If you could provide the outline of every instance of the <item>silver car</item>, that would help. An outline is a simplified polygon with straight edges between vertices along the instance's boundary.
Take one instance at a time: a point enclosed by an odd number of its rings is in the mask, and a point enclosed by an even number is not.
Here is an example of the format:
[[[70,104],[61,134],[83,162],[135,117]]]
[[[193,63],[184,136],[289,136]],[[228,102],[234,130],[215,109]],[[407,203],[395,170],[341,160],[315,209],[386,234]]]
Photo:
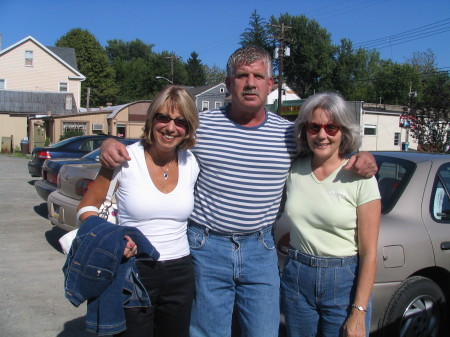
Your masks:
[[[373,336],[448,336],[447,324],[450,294],[450,155],[404,152],[373,152],[379,168],[377,178],[382,198],[382,213],[378,247],[378,259],[376,279],[373,291],[373,311],[370,331]],[[285,257],[289,243],[289,224],[284,214],[277,223],[275,233],[281,268]]]
[[[48,212],[48,217],[53,224],[68,231],[72,230],[78,227],[76,216],[78,205],[90,185],[95,179],[101,167],[101,163],[95,162],[96,163],[74,164],[64,165],[60,170],[57,180],[58,188],[48,196],[47,202]]]

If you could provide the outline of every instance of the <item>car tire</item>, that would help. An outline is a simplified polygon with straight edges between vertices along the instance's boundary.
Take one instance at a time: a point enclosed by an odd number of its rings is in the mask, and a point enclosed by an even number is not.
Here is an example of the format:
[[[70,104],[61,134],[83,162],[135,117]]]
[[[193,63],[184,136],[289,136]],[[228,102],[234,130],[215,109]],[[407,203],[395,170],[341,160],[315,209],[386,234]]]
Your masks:
[[[379,336],[391,337],[392,336],[404,337],[409,336],[425,336],[436,337],[444,335],[446,320],[446,303],[444,294],[439,286],[434,282],[427,278],[419,276],[415,276],[405,280],[393,296],[384,314],[379,332]]]

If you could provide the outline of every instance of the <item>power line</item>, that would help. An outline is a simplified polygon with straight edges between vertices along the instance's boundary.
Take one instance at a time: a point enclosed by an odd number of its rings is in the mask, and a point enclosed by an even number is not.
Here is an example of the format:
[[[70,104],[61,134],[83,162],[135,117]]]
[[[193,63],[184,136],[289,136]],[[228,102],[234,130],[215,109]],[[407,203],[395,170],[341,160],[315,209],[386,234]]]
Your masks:
[[[427,37],[435,35],[444,33],[450,31],[450,18],[433,23],[419,27],[399,33],[385,37],[367,41],[365,42],[354,44],[354,48],[375,49],[379,49],[401,44],[413,41]]]

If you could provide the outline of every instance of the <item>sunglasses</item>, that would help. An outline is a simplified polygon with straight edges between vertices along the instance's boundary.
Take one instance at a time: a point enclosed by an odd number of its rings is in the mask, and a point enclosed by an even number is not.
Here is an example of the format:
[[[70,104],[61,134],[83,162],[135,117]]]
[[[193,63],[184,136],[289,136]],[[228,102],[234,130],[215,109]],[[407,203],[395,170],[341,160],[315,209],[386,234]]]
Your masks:
[[[317,135],[320,131],[323,128],[327,135],[331,136],[335,136],[339,131],[342,128],[338,125],[333,123],[326,124],[308,123],[306,125],[306,131],[311,135]]]
[[[180,118],[171,118],[168,114],[156,113],[154,119],[158,122],[166,124],[170,123],[170,121],[174,121],[174,122],[176,126],[181,128],[188,129],[189,127],[189,125],[186,119]]]

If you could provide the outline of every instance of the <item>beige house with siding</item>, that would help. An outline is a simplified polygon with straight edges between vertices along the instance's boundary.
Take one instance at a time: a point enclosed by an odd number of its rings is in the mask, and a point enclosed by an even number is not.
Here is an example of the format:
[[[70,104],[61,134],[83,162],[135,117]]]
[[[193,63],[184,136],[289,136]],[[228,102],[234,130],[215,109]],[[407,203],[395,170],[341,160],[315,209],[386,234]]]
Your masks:
[[[49,92],[67,92],[73,94],[75,107],[80,107],[81,89],[81,82],[85,80],[85,76],[80,73],[77,68],[74,48],[48,47],[44,46],[30,35],[22,40],[11,46],[0,51],[0,90],[15,90]]]
[[[125,138],[140,138],[145,123],[147,111],[151,102],[150,100],[143,100],[116,106],[111,106],[95,108],[85,112],[80,112],[76,114],[64,114],[40,116],[30,118],[29,123],[29,128],[35,130],[36,128],[32,125],[43,125],[45,128],[45,133],[50,139],[52,143],[58,141],[60,135],[67,130],[78,130],[87,135],[92,134],[106,134],[113,135]]]

